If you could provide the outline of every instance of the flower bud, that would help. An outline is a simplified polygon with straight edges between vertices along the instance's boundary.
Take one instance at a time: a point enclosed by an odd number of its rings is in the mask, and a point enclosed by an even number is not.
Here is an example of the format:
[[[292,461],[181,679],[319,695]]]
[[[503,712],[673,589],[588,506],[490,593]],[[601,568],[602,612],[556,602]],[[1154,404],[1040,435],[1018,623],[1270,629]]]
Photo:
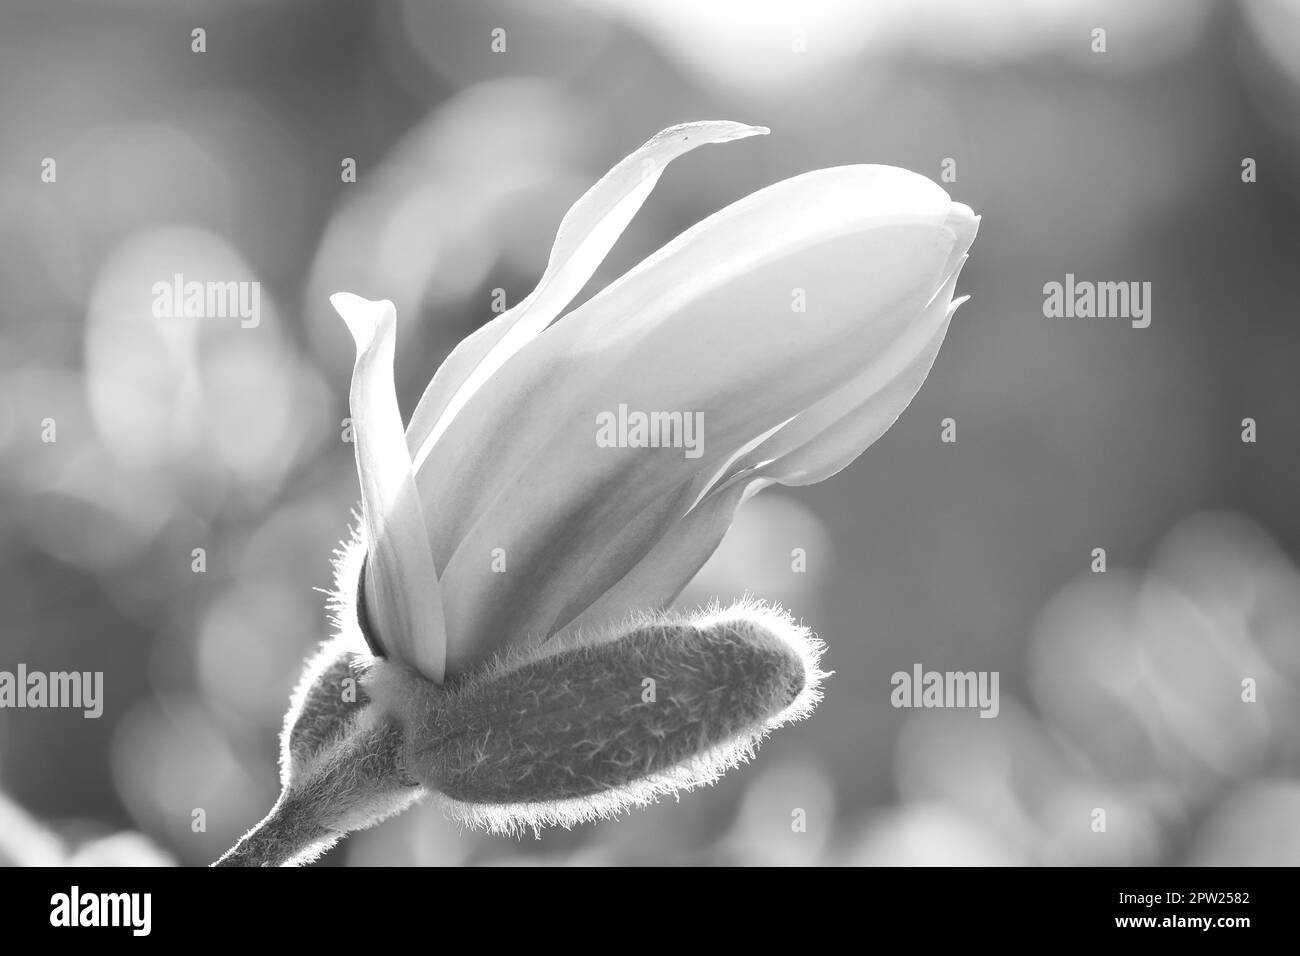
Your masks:
[[[747,758],[767,731],[808,713],[818,697],[820,644],[782,613],[752,602],[694,619],[675,615],[646,616],[617,634],[579,635],[544,642],[498,659],[462,679],[435,686],[407,670],[405,679],[371,687],[378,705],[408,714],[408,773],[445,798],[452,815],[469,824],[506,832],[605,817],[664,793],[712,782],[727,768]]]

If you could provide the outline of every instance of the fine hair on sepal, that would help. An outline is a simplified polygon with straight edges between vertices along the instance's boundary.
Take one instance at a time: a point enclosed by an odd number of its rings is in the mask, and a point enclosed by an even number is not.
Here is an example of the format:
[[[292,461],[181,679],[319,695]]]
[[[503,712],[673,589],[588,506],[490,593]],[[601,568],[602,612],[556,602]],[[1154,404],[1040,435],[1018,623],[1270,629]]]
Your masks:
[[[726,609],[712,607],[696,614],[640,613],[618,629],[564,635],[510,649],[464,677],[440,687],[423,682],[412,672],[389,667],[378,670],[368,688],[380,708],[406,717],[408,772],[434,794],[448,815],[466,825],[511,834],[608,818],[666,795],[714,782],[725,771],[749,759],[762,738],[779,725],[808,716],[820,698],[822,644],[781,609],[748,599]]]

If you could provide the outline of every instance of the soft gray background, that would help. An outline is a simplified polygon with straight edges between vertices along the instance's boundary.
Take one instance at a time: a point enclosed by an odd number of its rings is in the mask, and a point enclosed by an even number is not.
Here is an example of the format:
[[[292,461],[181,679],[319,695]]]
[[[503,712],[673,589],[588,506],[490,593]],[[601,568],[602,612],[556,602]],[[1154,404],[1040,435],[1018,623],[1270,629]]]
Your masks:
[[[492,288],[518,302],[540,273],[559,217],[588,184],[662,126],[721,117],[771,126],[771,137],[704,149],[676,163],[596,279],[605,282],[698,219],[760,186],[818,166],[882,161],[938,177],[944,157],[958,162],[950,193],[985,216],[959,292],[968,294],[928,383],[895,428],[843,475],[812,489],[763,493],[686,598],[754,592],[786,602],[830,643],[828,699],[810,722],[779,732],[754,762],[713,788],[612,823],[520,841],[459,833],[428,807],[344,843],[325,862],[417,864],[476,862],[1299,863],[1300,510],[1295,506],[1300,427],[1296,306],[1300,3],[1120,2],[677,3],[669,0],[537,2],[16,2],[0,12],[0,668],[105,670],[106,713],[0,711],[0,859],[51,862],[80,847],[83,859],[209,861],[264,812],[275,796],[275,731],[304,654],[327,633],[319,587],[358,493],[350,445],[339,442],[353,346],[325,297],[339,288],[396,301],[402,322],[397,377],[406,414],[445,353],[489,315]],[[177,271],[263,282],[263,324],[152,320],[149,286]],[[889,673],[913,666],[1001,671],[1002,715],[891,709]],[[1065,276],[1153,282],[1153,325],[1043,318],[1041,286]],[[790,573],[790,548],[808,549],[809,573]],[[1108,549],[1108,574],[1088,572],[1092,548]],[[940,444],[939,421],[956,417],[958,443]],[[359,183],[339,183],[342,158],[357,159]],[[1258,680],[1259,703],[1240,702],[1241,678]],[[190,573],[191,548],[207,548],[207,574]],[[1107,808],[1108,833],[1090,832],[1091,808]],[[44,417],[58,420],[58,444],[39,442]],[[39,181],[45,156],[58,160],[58,184]],[[1258,444],[1239,441],[1245,416],[1258,420]],[[1240,182],[1245,156],[1258,160],[1259,183]],[[1108,53],[1091,52],[1092,28],[1106,28]],[[190,52],[194,26],[207,29],[207,53]],[[494,27],[506,29],[507,53],[488,51]],[[791,833],[792,809],[807,811],[808,833]],[[191,832],[193,809],[206,810],[207,832]]]

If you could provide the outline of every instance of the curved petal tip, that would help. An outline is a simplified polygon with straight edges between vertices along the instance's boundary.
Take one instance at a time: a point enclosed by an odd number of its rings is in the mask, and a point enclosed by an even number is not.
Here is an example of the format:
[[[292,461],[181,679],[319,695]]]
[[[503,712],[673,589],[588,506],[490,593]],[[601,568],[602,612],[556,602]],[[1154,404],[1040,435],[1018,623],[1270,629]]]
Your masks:
[[[719,143],[728,142],[757,135],[767,135],[771,131],[767,127],[743,124],[738,122],[713,120],[714,121],[697,121],[675,125],[662,130],[649,140],[644,148],[653,148],[671,140],[678,139],[685,144],[693,136],[710,143]]]
[[[395,321],[396,313],[394,304],[389,300],[369,300],[352,293],[341,292],[330,295],[329,301],[344,321],[353,337],[358,351],[363,351],[370,347],[379,333]]]
[[[443,680],[446,655],[445,623],[437,575],[396,398],[393,370],[396,332],[396,310],[390,300],[371,301],[350,293],[335,293],[329,300],[348,326],[357,348],[349,399],[362,504],[362,520],[367,559],[362,601],[372,636],[383,649],[438,684]]]

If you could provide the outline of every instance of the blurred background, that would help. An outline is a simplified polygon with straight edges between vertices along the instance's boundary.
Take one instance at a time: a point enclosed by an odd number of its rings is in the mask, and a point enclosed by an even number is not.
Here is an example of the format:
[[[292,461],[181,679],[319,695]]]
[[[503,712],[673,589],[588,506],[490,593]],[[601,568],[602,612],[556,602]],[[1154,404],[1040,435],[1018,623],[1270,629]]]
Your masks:
[[[771,126],[772,136],[695,152],[675,163],[585,294],[709,213],[770,182],[821,166],[873,161],[956,178],[942,185],[985,217],[959,292],[969,294],[926,385],[896,426],[847,471],[818,487],[758,495],[682,602],[753,592],[786,603],[829,642],[827,698],[812,719],[776,733],[753,762],[710,788],[612,822],[518,840],[460,832],[429,805],[343,842],[322,865],[467,863],[1300,864],[1300,512],[1295,503],[1300,450],[1300,326],[1289,281],[1300,258],[1300,4],[1295,0],[1054,2],[666,0],[267,2],[10,0],[0,25],[0,669],[104,671],[105,712],[0,710],[0,862],[207,863],[274,802],[278,725],[303,659],[328,632],[321,594],[358,493],[351,445],[341,440],[354,347],[326,298],[338,288],[396,301],[402,325],[396,377],[405,415],[455,342],[492,317],[493,289],[515,304],[540,276],[560,216],[585,188],[658,129],[685,120],[723,118]],[[1001,672],[1001,714],[892,708],[889,676],[913,667]],[[1153,324],[1044,318],[1042,286],[1070,272],[1082,279],[1152,282]],[[179,274],[260,282],[261,322],[154,318],[152,284]],[[956,443],[940,442],[943,418],[956,419]],[[791,571],[791,549],[806,549],[807,572]],[[1092,832],[1094,807],[1107,808],[1107,832]],[[1093,548],[1106,548],[1107,572],[1092,573]],[[1258,701],[1242,703],[1242,679],[1256,681]],[[1242,182],[1243,159],[1256,160],[1258,182]],[[1258,441],[1242,443],[1245,417],[1257,421]]]

